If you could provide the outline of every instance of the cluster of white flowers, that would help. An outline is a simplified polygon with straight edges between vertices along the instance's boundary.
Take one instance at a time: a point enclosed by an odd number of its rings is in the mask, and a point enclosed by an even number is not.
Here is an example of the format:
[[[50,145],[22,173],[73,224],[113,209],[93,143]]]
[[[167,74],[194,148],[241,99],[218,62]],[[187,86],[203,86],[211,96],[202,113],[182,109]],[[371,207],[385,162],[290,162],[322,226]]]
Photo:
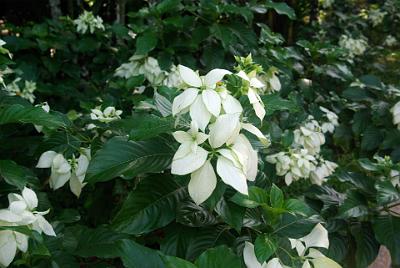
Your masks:
[[[8,195],[9,205],[8,209],[0,209],[0,226],[8,226],[12,227],[19,226],[25,226],[40,233],[44,233],[50,236],[57,236],[49,222],[42,216],[47,215],[49,211],[40,212],[36,211],[38,204],[38,200],[35,192],[30,189],[25,187],[22,192],[23,195],[12,193]],[[28,236],[19,232],[11,230],[0,230],[0,266],[8,267],[13,260],[18,250],[25,252],[28,250]]]
[[[388,35],[385,40],[384,42],[384,46],[385,45],[389,47],[391,47],[397,45],[398,42],[397,41],[395,37],[391,35]]]
[[[366,50],[368,46],[367,41],[363,38],[355,39],[346,35],[342,35],[339,41],[339,46],[345,49],[347,49],[350,57],[358,56],[363,54]]]
[[[292,144],[292,148],[287,152],[281,152],[267,156],[266,160],[271,163],[276,165],[276,171],[278,176],[284,176],[285,182],[288,185],[302,178],[305,179],[310,178],[312,183],[320,185],[327,180],[328,176],[332,175],[338,164],[323,159],[319,154],[321,146],[325,143],[325,139],[324,132],[332,132],[338,124],[336,114],[322,107],[320,107],[329,121],[325,127],[326,131],[319,124],[311,115],[304,124],[294,131],[294,140]]]
[[[322,3],[323,8],[329,8],[333,5],[334,1],[335,0],[323,0]]]
[[[243,109],[239,101],[229,92],[223,79],[225,75],[232,75],[230,71],[219,69],[212,70],[203,77],[196,72],[187,67],[179,65],[178,70],[181,78],[184,83],[182,87],[184,91],[174,99],[172,106],[172,116],[180,116],[189,112],[191,119],[191,128],[187,131],[177,131],[173,133],[174,138],[181,144],[173,158],[171,173],[178,175],[192,174],[188,187],[190,196],[198,204],[204,202],[213,192],[217,183],[217,178],[211,161],[216,156],[216,170],[222,181],[241,193],[248,194],[247,180],[254,181],[257,174],[258,155],[246,137],[240,132],[243,129],[255,135],[265,146],[269,146],[269,139],[264,136],[259,129],[248,123],[243,122],[242,113]],[[255,108],[257,115],[262,118],[265,113],[263,106],[257,91],[263,84],[256,78],[256,73],[249,75],[242,71],[235,75],[243,79],[244,87],[251,102]]]
[[[47,151],[42,154],[39,159],[38,163],[36,167],[39,168],[51,168],[51,174],[49,183],[51,188],[54,190],[58,189],[64,185],[69,180],[70,191],[78,197],[80,196],[82,189],[86,184],[84,180],[89,163],[91,158],[90,149],[82,148],[80,155],[77,159],[75,156],[68,160],[61,154],[53,151]]]
[[[320,110],[324,112],[325,114],[324,116],[327,120],[327,122],[323,122],[321,127],[323,132],[324,133],[328,133],[326,132],[333,133],[335,129],[339,124],[337,114],[321,106],[320,105]]]
[[[327,231],[319,222],[308,235],[298,239],[289,239],[292,249],[295,249],[299,257],[303,262],[302,268],[340,268],[341,266],[331,259],[322,254],[320,251],[314,248],[329,248],[329,240]],[[254,245],[249,242],[245,242],[245,246],[243,252],[244,261],[247,268],[289,268],[289,266],[283,265],[279,258],[273,258],[267,262],[260,263],[255,254]]]
[[[116,108],[111,106],[104,108],[104,111],[101,111],[100,108],[96,108],[91,110],[91,112],[90,116],[92,120],[96,120],[104,123],[108,123],[116,120],[121,119],[120,116],[122,114],[122,110],[116,110]]]
[[[32,103],[34,102],[35,98],[36,98],[34,94],[33,94],[36,89],[36,83],[31,81],[26,81],[24,82],[24,86],[22,89],[18,84],[21,80],[21,78],[16,78],[14,81],[7,85],[6,85],[5,89],[10,96],[19,96],[30,101]]]
[[[399,130],[400,128],[400,101],[396,103],[391,109],[391,110],[393,117],[393,124],[398,126],[397,127]]]
[[[373,9],[368,12],[368,18],[374,27],[382,23],[382,22],[384,18],[387,13],[388,12],[382,11],[381,11],[378,9]]]
[[[84,11],[78,18],[73,21],[77,28],[77,32],[84,34],[89,30],[90,33],[94,33],[95,29],[103,30],[105,29],[102,18],[98,16],[94,16],[92,12]]]
[[[135,55],[130,58],[128,63],[123,64],[117,68],[114,75],[120,77],[127,79],[134,76],[143,75],[153,86],[164,85],[170,87],[179,87],[182,82],[177,67],[173,64],[169,72],[163,71],[160,67],[158,62],[156,58],[151,57],[147,57],[142,55]]]

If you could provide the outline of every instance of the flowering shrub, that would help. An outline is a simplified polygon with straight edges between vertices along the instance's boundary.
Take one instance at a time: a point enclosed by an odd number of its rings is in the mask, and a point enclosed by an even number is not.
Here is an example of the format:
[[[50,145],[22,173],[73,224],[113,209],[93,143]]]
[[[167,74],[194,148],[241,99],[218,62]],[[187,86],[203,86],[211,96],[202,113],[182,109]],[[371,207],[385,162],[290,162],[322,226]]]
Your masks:
[[[398,72],[398,33],[390,29],[399,24],[398,5],[392,0],[380,6],[364,3],[361,7],[352,1],[322,1],[316,19],[304,14],[312,3],[302,1],[293,9],[283,2],[263,1],[166,1],[137,3],[135,12],[128,12],[126,25],[106,23],[96,12],[99,4],[74,19],[66,17],[25,26],[0,25],[8,31],[0,41],[0,205],[0,258],[0,266],[55,267],[184,267],[193,268],[226,267],[297,267],[308,268],[367,267],[374,261],[381,246],[388,247],[393,265],[399,265],[400,220],[396,207],[400,201],[400,148],[398,143],[400,119]],[[288,30],[287,40],[275,31],[283,20],[300,26],[294,37]]]

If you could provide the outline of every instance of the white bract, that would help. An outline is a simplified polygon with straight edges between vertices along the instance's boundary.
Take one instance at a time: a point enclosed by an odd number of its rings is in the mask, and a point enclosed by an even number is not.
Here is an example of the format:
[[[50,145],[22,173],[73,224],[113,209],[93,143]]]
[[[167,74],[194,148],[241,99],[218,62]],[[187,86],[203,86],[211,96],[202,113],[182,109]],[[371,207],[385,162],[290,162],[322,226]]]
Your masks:
[[[262,121],[266,113],[265,110],[264,105],[259,94],[262,89],[266,87],[256,76],[256,72],[254,71],[248,74],[247,74],[241,70],[237,75],[240,77],[248,83],[247,94],[249,101],[252,105],[255,112],[258,118]],[[274,85],[275,88],[278,85]],[[279,90],[280,88],[280,83],[279,85]],[[278,81],[279,83],[279,78]]]
[[[179,88],[182,84],[183,82],[180,75],[178,67],[174,65],[172,65],[170,69],[170,72],[167,73],[165,78],[162,84],[168,87],[172,87]]]
[[[243,256],[245,264],[247,268],[289,268],[288,266],[282,265],[279,259],[277,258],[273,258],[268,261],[268,263],[266,262],[260,263],[255,255],[254,246],[252,243],[245,241],[245,246],[243,250]]]
[[[98,16],[94,16],[92,12],[84,11],[78,18],[73,21],[76,27],[77,32],[80,33],[84,34],[89,30],[90,33],[95,33],[93,32],[97,29],[102,30],[106,29],[104,27],[102,18]]]
[[[21,78],[16,78],[14,81],[7,85],[5,89],[10,96],[19,96],[30,101],[32,103],[33,103],[36,97],[33,93],[36,89],[36,83],[31,81],[24,81],[24,87],[22,88],[18,85],[21,80]]]
[[[381,11],[378,9],[373,9],[368,12],[368,18],[374,27],[382,23],[383,20],[387,13],[388,12],[382,11]]]
[[[243,194],[248,194],[247,180],[254,181],[257,175],[258,153],[254,150],[249,141],[241,132],[242,128],[254,135],[267,147],[270,143],[269,139],[256,127],[248,123],[243,122],[242,113],[243,109],[240,103],[227,89],[223,77],[232,72],[221,69],[212,70],[204,76],[199,76],[198,73],[185,66],[179,65],[178,69],[180,77],[184,84],[180,86],[185,90],[173,100],[172,111],[174,116],[190,112],[191,128],[187,131],[177,131],[173,133],[174,138],[181,144],[174,156],[171,167],[171,174],[181,175],[192,174],[188,187],[190,195],[197,205],[208,199],[215,189],[217,182],[217,173],[223,182]],[[216,163],[215,168],[212,166]]]
[[[320,153],[320,148],[325,142],[325,137],[319,124],[319,123],[310,116],[307,122],[294,131],[294,142],[299,145],[305,148],[309,153],[314,155]]]
[[[56,190],[60,188],[65,185],[65,183],[69,181],[71,191],[78,197],[80,196],[82,188],[85,186],[84,180],[89,163],[91,158],[90,155],[90,149],[86,149],[82,148],[80,156],[77,160],[74,155],[69,161],[61,154],[51,151],[44,152],[40,157],[36,168],[51,168],[51,174],[49,182],[50,188]]]
[[[328,258],[318,251],[319,250],[313,249],[316,247],[329,249],[329,242],[328,233],[326,229],[319,223],[318,223],[309,234],[301,238],[297,239],[293,239],[289,238],[292,249],[296,249],[297,252],[300,257],[304,257],[305,260],[303,264],[302,268],[312,268],[310,267],[319,268],[340,268],[341,266],[332,260]]]
[[[200,129],[204,131],[212,116],[218,117],[220,115],[222,102],[220,94],[215,90],[217,87],[217,83],[221,81],[226,74],[230,74],[232,72],[221,69],[216,69],[212,70],[204,76],[199,76],[196,72],[189,68],[182,65],[178,65],[179,74],[182,80],[185,84],[183,93],[182,93],[175,98],[172,105],[172,113],[174,116],[180,113],[190,112],[191,119],[196,122]]]
[[[398,42],[397,40],[394,36],[390,35],[388,35],[385,40],[383,44],[389,47],[395,46]]]
[[[0,209],[0,226],[25,226],[38,232],[51,236],[56,236],[55,232],[50,224],[43,216],[47,214],[50,211],[40,212],[36,211],[38,204],[38,200],[35,192],[30,189],[25,187],[23,190],[21,195],[19,194],[12,193],[8,195],[9,205],[8,209]],[[28,248],[28,236],[18,232],[10,230],[2,230],[0,233],[0,265],[6,267],[11,264],[18,250],[26,252]]]
[[[393,124],[398,126],[397,127],[399,130],[400,128],[400,101],[398,102],[392,107],[390,111],[392,112],[393,118]]]
[[[104,123],[108,123],[115,120],[121,119],[120,114],[121,116],[122,112],[121,110],[116,110],[116,108],[111,106],[108,107],[103,110],[105,111],[101,111],[100,108],[96,108],[91,110],[91,112],[90,116],[92,120],[96,120]]]
[[[47,113],[51,112],[50,111],[50,107],[47,102],[44,102],[44,103],[36,105],[36,107],[40,107],[41,108]],[[43,126],[38,125],[34,125],[34,126],[38,133],[42,132],[43,128]]]
[[[335,163],[330,161],[324,160],[320,160],[320,164],[319,165],[315,170],[311,171],[310,177],[311,181],[313,184],[322,185],[322,183],[327,181],[327,177],[328,177],[333,174],[334,170],[339,166]]]
[[[325,108],[320,106],[320,110],[324,112],[325,114],[324,116],[327,118],[328,122],[323,122],[321,127],[323,132],[324,133],[328,133],[326,132],[333,133],[335,128],[336,127],[339,125],[338,120],[338,116],[333,112]]]

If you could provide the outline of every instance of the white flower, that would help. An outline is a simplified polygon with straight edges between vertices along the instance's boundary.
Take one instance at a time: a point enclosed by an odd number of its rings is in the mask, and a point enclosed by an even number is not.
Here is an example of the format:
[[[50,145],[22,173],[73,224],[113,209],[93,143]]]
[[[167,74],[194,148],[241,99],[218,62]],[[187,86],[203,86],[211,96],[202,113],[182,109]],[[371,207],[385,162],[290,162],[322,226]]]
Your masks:
[[[187,85],[187,89],[173,100],[172,111],[173,116],[179,113],[190,111],[191,119],[196,122],[201,130],[204,131],[210,120],[212,115],[216,117],[220,114],[222,105],[221,98],[217,91],[215,91],[218,82],[221,81],[226,74],[230,74],[231,72],[221,69],[216,69],[212,70],[204,76],[200,76],[195,72],[189,68],[179,64],[178,68],[182,81]]]
[[[168,72],[162,84],[168,87],[173,87],[177,88],[180,87],[183,81],[182,80],[177,66],[173,65],[171,68],[169,74]]]
[[[91,150],[89,149],[82,149],[82,152],[77,160],[73,162],[72,166],[73,170],[71,177],[69,181],[71,192],[72,192],[78,197],[80,196],[82,189],[82,188],[87,184],[83,182],[85,178],[87,170],[88,167],[91,159]]]
[[[39,168],[51,168],[50,187],[55,190],[61,187],[70,179],[71,175],[71,166],[61,153],[59,154],[53,151],[47,151],[42,154],[39,159],[38,163],[36,167]]]
[[[94,109],[91,110],[91,112],[90,116],[92,120],[96,120],[104,123],[108,123],[115,120],[121,119],[120,116],[122,113],[122,111],[120,110],[116,110],[116,108],[111,106],[109,106],[102,111],[98,108]]]
[[[282,152],[273,155],[267,156],[266,160],[271,163],[276,165],[277,175],[281,176],[285,176],[285,184],[290,185],[294,180],[298,180],[301,178],[310,178],[310,173],[316,169],[316,160],[314,156],[310,154],[306,149],[296,149],[288,153]]]
[[[389,47],[391,47],[397,44],[398,43],[396,39],[396,38],[391,35],[388,35],[385,40],[384,42],[384,46],[385,45]]]
[[[144,62],[144,63],[140,68],[139,72],[144,74],[144,75],[149,82],[153,85],[159,85],[163,82],[164,78],[164,73],[159,66],[158,62],[155,58],[151,57],[147,57]]]
[[[197,124],[193,120],[191,128],[188,132],[181,131],[177,131],[173,133],[174,138],[181,144],[174,156],[171,167],[171,174],[184,175],[189,174],[203,166],[207,159],[208,151],[198,146],[208,139],[208,135],[198,131]]]
[[[85,34],[89,29],[90,33],[95,33],[93,32],[97,29],[102,30],[106,29],[104,27],[102,18],[98,16],[94,16],[92,12],[84,11],[78,18],[73,21],[77,28],[77,32],[80,33]]]
[[[140,70],[140,66],[139,62],[127,62],[129,63],[124,63],[115,70],[114,76],[115,76],[127,79],[134,76],[140,75],[139,70]]]
[[[32,103],[33,103],[36,97],[33,93],[36,89],[36,83],[31,81],[25,81],[24,84],[24,88],[21,89],[18,84],[21,80],[21,78],[17,78],[10,84],[6,85],[6,90],[10,96],[19,96],[30,101]]]
[[[248,84],[247,94],[249,101],[252,105],[255,112],[258,118],[262,121],[266,113],[265,110],[264,105],[259,94],[259,90],[260,90],[266,86],[257,78],[255,73],[246,74],[245,72],[241,71],[237,74],[237,75],[246,81],[247,81],[249,85]],[[278,81],[279,83],[279,78]],[[276,84],[275,87],[277,86]]]
[[[44,103],[36,105],[36,107],[40,107],[47,113],[51,112],[50,111],[50,108],[47,102],[44,102]],[[43,128],[43,126],[38,125],[34,125],[34,126],[38,133],[42,132]]]
[[[294,131],[294,143],[303,146],[310,153],[314,155],[320,153],[320,148],[325,142],[325,137],[320,126],[319,127],[318,121],[313,120],[311,116],[308,121],[302,126]]]
[[[396,103],[391,109],[391,110],[393,117],[393,124],[398,126],[397,127],[399,130],[400,128],[400,101]]]
[[[114,76],[123,78],[128,79],[135,76],[142,75],[153,85],[161,85],[165,78],[165,72],[161,70],[157,60],[152,57],[147,57],[143,55],[135,55],[130,58],[128,63],[124,63],[119,67],[115,70]]]
[[[44,232],[47,235],[52,236],[56,235],[52,227],[44,217],[48,212],[37,212],[35,210],[38,205],[38,200],[35,192],[30,189],[25,187],[22,191],[22,195],[13,193],[8,195],[9,203],[9,208],[0,210],[0,226],[26,226],[39,232],[40,233]],[[24,235],[24,234],[9,230],[2,230],[0,233],[0,265],[7,267],[13,261],[18,249],[25,253],[28,248],[28,236]]]
[[[40,157],[36,168],[51,168],[50,184],[50,188],[56,190],[60,188],[68,181],[69,181],[71,191],[78,197],[80,196],[82,188],[85,186],[84,180],[89,163],[91,158],[90,153],[90,149],[81,148],[81,153],[78,159],[73,158],[69,161],[64,158],[64,156],[53,151],[48,151],[43,153]]]
[[[400,172],[396,170],[391,170],[390,173],[390,180],[393,186],[395,187],[400,186]]]
[[[310,267],[319,268],[340,268],[341,266],[332,260],[328,258],[314,248],[317,247],[329,249],[329,242],[328,233],[326,229],[319,223],[318,223],[309,234],[301,238],[297,239],[293,239],[289,238],[291,245],[292,249],[296,249],[298,255],[305,258],[302,268],[312,268]],[[306,253],[309,248],[308,255]],[[312,267],[310,263],[312,263]]]
[[[324,122],[321,127],[323,133],[327,133],[328,132],[333,133],[335,128],[335,127],[339,125],[338,120],[338,116],[333,112],[321,106],[320,105],[320,110],[324,112],[325,114],[325,116],[328,120],[328,122]]]
[[[322,185],[322,183],[326,181],[328,176],[332,175],[334,171],[337,167],[338,165],[335,163],[330,161],[324,160],[322,160],[320,166],[318,166],[315,170],[311,171],[310,176],[311,181],[313,184]]]
[[[359,39],[354,39],[346,35],[342,35],[339,41],[339,46],[340,46],[348,51],[350,57],[358,56],[363,54],[367,48],[368,46],[367,42],[364,37]]]
[[[382,22],[384,18],[387,13],[385,12],[381,12],[381,11],[377,9],[372,9],[374,10],[370,10],[368,14],[368,18],[371,22],[374,27],[382,23]]]
[[[243,250],[243,256],[245,264],[247,268],[283,268],[288,267],[283,265],[282,265],[279,259],[275,258],[271,259],[267,264],[266,262],[260,263],[255,255],[254,246],[252,243],[245,241],[245,246]]]
[[[210,130],[210,135],[209,139],[210,145],[214,148],[218,148],[225,144],[229,145],[233,143],[236,138],[239,134],[241,127],[239,118],[239,114],[225,114],[218,116],[215,122],[209,126]]]

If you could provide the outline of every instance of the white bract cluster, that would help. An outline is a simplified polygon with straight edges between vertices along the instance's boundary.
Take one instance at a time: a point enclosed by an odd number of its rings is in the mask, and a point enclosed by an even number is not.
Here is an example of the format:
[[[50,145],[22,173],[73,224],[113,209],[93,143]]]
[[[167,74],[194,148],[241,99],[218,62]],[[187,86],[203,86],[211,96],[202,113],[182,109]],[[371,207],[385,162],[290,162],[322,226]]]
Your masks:
[[[42,216],[47,215],[49,211],[41,212],[36,211],[38,204],[38,200],[35,192],[30,189],[25,187],[23,190],[21,195],[19,194],[12,193],[8,195],[9,205],[8,209],[0,209],[0,226],[8,226],[12,227],[19,226],[25,226],[40,233],[44,233],[50,236],[57,236],[49,222]],[[0,230],[0,265],[6,267],[12,262],[18,250],[25,252],[28,250],[28,236],[19,232],[11,230]]]
[[[312,183],[320,185],[327,180],[330,175],[332,175],[337,166],[336,163],[325,160],[319,155],[321,146],[325,143],[325,137],[322,128],[317,121],[316,122],[311,115],[304,124],[294,131],[294,140],[288,152],[281,152],[267,156],[266,160],[271,163],[276,165],[276,171],[278,176],[284,176],[285,182],[288,185],[297,180],[310,178]],[[337,122],[334,123],[336,124],[330,123],[329,127],[333,127],[332,133]],[[336,119],[331,114],[332,119]]]
[[[56,190],[62,187],[69,180],[70,191],[78,197],[80,196],[82,189],[86,184],[84,180],[86,173],[91,157],[90,153],[90,149],[81,148],[81,155],[77,158],[74,156],[68,160],[61,154],[54,151],[47,151],[42,154],[39,159],[38,163],[36,167],[39,168],[51,168],[51,174],[49,184],[51,189]]]
[[[391,47],[397,45],[397,43],[398,43],[396,38],[393,36],[392,35],[388,35],[385,40],[384,42],[384,46],[385,45],[389,47]]]
[[[104,111],[100,111],[102,110],[99,108],[92,109],[91,112],[90,116],[92,120],[101,121],[99,122],[108,123],[122,118],[119,116],[122,114],[122,110],[116,110],[116,108],[111,106],[104,108]]]
[[[160,67],[158,62],[156,58],[151,57],[147,57],[142,55],[135,55],[130,58],[128,63],[125,63],[116,69],[114,76],[121,77],[127,79],[135,76],[142,75],[149,81],[149,83],[155,86],[160,85],[164,85],[170,87],[178,87],[182,82],[178,71],[176,66],[173,64],[169,72],[163,71]]]
[[[334,2],[334,0],[322,0],[322,5],[324,8],[328,8],[332,6]]]
[[[213,192],[217,183],[217,178],[211,161],[216,157],[216,170],[222,181],[241,193],[248,194],[247,180],[254,181],[257,174],[258,155],[244,134],[240,134],[243,129],[253,134],[268,147],[269,141],[258,128],[248,123],[241,122],[243,109],[239,101],[230,94],[223,80],[224,76],[232,72],[221,69],[212,70],[204,76],[199,76],[199,74],[187,67],[179,65],[178,68],[181,78],[185,84],[183,87],[184,91],[173,100],[172,111],[173,116],[183,115],[188,112],[192,121],[189,131],[177,131],[173,133],[174,138],[181,144],[173,158],[171,173],[178,175],[192,174],[188,187],[190,196],[198,204],[204,202]]]
[[[363,54],[366,50],[368,46],[367,41],[363,38],[355,39],[346,35],[342,35],[340,38],[339,42],[339,46],[347,50],[349,54],[350,57],[358,56]]]
[[[400,128],[400,101],[396,103],[391,109],[391,110],[393,117],[393,124],[398,126],[397,127],[399,130]]]
[[[5,87],[6,90],[9,96],[19,96],[30,101],[32,103],[33,103],[36,97],[33,93],[36,89],[36,83],[31,81],[24,81],[24,86],[23,88],[19,86],[19,82],[21,81],[21,78],[16,78],[16,79]]]
[[[370,22],[371,22],[374,27],[382,23],[382,22],[384,18],[387,13],[388,12],[382,11],[381,11],[378,9],[373,9],[368,12],[368,18]]]
[[[341,266],[334,261],[324,255],[319,251],[313,248],[329,248],[328,232],[322,225],[318,223],[308,235],[298,239],[289,239],[292,249],[296,249],[299,257],[303,262],[302,268],[340,268]],[[285,265],[276,257],[271,259],[267,262],[260,263],[255,254],[255,249],[253,244],[249,242],[245,242],[245,246],[243,252],[244,261],[247,268],[289,268],[290,266]]]
[[[327,120],[327,122],[323,122],[321,126],[323,133],[328,133],[326,132],[333,133],[335,129],[339,124],[338,119],[339,119],[337,115],[333,112],[325,108],[320,106],[320,110],[324,112],[325,114],[324,116]]]
[[[92,12],[84,11],[78,18],[73,21],[76,27],[77,32],[84,34],[89,30],[90,33],[94,33],[95,29],[103,30],[105,29],[102,18],[98,16],[94,16]]]

